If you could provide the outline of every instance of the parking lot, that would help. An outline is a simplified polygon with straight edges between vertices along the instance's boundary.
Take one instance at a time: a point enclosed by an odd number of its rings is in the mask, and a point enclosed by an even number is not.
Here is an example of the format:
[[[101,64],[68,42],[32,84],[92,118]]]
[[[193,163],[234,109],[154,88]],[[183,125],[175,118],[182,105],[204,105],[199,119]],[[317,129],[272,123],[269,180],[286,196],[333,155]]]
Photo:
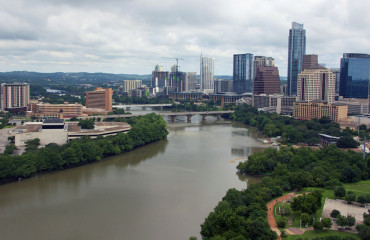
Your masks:
[[[341,215],[344,216],[351,215],[355,217],[356,219],[356,223],[359,224],[363,222],[363,213],[367,213],[369,208],[367,207],[362,207],[351,204],[347,204],[345,200],[340,200],[326,199],[325,204],[323,210],[322,217],[329,217],[330,219],[330,213],[335,209],[339,211],[340,211]]]

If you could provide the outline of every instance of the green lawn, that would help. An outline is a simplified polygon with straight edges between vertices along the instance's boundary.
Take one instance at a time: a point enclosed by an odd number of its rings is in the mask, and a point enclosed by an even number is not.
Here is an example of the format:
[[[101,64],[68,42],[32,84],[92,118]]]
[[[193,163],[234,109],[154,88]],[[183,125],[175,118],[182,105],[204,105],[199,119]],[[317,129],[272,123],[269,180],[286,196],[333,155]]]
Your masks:
[[[344,184],[344,186],[347,192],[350,191],[352,191],[357,195],[355,196],[364,195],[370,194],[370,180],[365,180],[367,181],[362,181],[354,183],[346,184]]]
[[[307,231],[302,235],[298,235],[288,236],[285,238],[283,238],[287,240],[304,239],[313,239],[318,237],[331,236],[350,237],[354,238],[355,239],[361,239],[355,234],[342,232],[330,230],[326,231],[317,231],[319,232],[313,231]]]

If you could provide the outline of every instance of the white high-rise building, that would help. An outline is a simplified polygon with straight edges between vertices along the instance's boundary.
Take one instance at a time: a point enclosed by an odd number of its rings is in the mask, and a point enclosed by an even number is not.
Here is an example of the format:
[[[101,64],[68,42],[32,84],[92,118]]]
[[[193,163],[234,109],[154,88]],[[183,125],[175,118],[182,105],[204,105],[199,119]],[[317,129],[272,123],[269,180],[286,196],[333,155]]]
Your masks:
[[[201,54],[200,59],[200,90],[203,91],[209,89],[214,89],[214,60],[213,58],[205,57],[204,58]]]
[[[308,102],[316,100],[321,100],[326,101],[333,104],[335,97],[335,74],[328,69],[324,68],[315,68],[311,69],[309,68],[304,70],[298,75],[297,88],[297,97],[298,101],[304,101]]]

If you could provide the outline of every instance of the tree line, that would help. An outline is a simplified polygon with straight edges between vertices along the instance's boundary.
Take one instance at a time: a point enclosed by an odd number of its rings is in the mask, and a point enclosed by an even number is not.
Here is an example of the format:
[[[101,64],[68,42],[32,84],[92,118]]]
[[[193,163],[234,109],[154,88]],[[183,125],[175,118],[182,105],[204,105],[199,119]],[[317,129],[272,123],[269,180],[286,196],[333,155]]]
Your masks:
[[[263,151],[255,153],[249,157],[248,161],[240,163],[237,167],[239,173],[244,174],[269,174],[270,176],[264,177],[261,183],[248,186],[248,189],[240,191],[233,189],[228,190],[225,197],[218,204],[205,220],[201,227],[201,235],[205,239],[276,239],[275,233],[270,230],[266,218],[267,214],[266,203],[286,192],[305,187],[325,187],[331,189],[344,184],[342,183],[353,182],[370,178],[370,172],[368,166],[369,157],[364,163],[361,157],[361,154],[350,151],[344,151],[332,145],[319,150],[315,150],[305,147],[295,149],[290,147],[277,150],[273,148],[268,148]],[[317,210],[322,204],[318,202],[322,194],[317,193],[299,198],[294,204],[293,208],[301,211],[309,216]]]
[[[276,113],[269,113],[260,111],[256,108],[246,104],[234,107],[236,113],[230,114],[225,114],[224,117],[237,121],[239,121],[251,126],[258,128],[264,135],[269,137],[282,136],[282,142],[286,144],[290,144],[305,143],[309,145],[314,145],[320,143],[319,133],[327,134],[332,136],[341,137],[338,147],[357,147],[358,145],[351,137],[359,133],[348,128],[341,130],[339,124],[331,121],[327,118],[315,119],[304,121],[295,119],[288,116],[283,116]],[[361,139],[364,135],[368,135],[368,130],[366,129],[366,125],[360,125],[360,135]]]
[[[20,156],[12,156],[5,154],[0,154],[0,183],[3,183],[16,180],[20,178],[27,178],[43,172],[49,172],[74,167],[101,160],[106,157],[129,151],[137,147],[166,138],[168,134],[166,123],[161,116],[153,113],[143,116],[130,118],[127,122],[131,125],[131,129],[127,134],[121,133],[115,136],[103,137],[99,137],[96,139],[91,139],[88,137],[83,137],[79,139],[73,140],[61,146],[53,143],[49,144],[43,148],[38,148],[39,143],[39,139],[36,139],[28,141],[25,153]]]

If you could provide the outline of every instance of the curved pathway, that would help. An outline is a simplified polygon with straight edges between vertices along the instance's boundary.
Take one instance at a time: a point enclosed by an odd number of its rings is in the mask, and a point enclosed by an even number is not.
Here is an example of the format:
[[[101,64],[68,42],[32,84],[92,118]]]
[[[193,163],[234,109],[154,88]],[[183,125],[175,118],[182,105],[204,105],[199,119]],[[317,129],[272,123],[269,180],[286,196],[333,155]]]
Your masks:
[[[278,239],[281,239],[280,236],[281,233],[277,226],[273,213],[273,210],[276,203],[281,202],[288,199],[292,198],[295,194],[295,192],[291,192],[276,199],[267,204],[268,211],[267,218],[269,224],[271,229],[272,230],[277,233],[278,237]]]

